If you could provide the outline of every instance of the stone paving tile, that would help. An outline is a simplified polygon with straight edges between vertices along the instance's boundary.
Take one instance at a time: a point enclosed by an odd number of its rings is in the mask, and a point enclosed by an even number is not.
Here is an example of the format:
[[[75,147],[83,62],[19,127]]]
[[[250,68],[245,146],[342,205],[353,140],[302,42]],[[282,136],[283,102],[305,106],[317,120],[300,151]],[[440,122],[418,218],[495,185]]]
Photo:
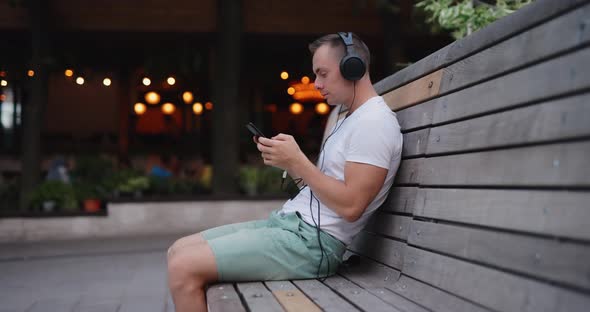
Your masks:
[[[128,312],[143,311],[166,312],[174,310],[167,287],[166,256],[166,249],[178,236],[166,237],[122,239],[108,248],[112,241],[102,240],[79,242],[67,242],[35,243],[29,246],[10,246],[0,243],[0,312],[101,312]],[[35,253],[35,247],[39,247],[39,252]]]

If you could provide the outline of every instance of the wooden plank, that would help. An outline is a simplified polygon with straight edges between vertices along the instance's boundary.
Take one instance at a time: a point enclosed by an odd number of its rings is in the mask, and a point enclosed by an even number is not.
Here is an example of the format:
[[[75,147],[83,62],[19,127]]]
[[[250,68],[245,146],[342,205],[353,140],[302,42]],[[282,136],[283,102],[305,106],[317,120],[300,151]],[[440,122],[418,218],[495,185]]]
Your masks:
[[[393,285],[398,280],[400,275],[400,271],[386,266],[369,259],[362,256],[355,255],[358,261],[358,263],[342,265],[339,268],[338,273],[365,289],[372,288],[381,288]]]
[[[494,310],[505,311],[545,311],[549,312],[586,311],[590,303],[590,296],[575,292],[481,266],[408,246],[405,255],[403,272],[409,276],[447,291]]]
[[[545,99],[545,98],[589,88],[590,84],[590,62],[586,62],[590,57],[590,48],[585,48],[559,57],[485,82],[436,99],[433,124],[437,124],[489,112],[500,109],[506,109],[521,104]]]
[[[586,187],[590,186],[590,168],[587,156],[590,152],[590,141],[566,143],[473,153],[427,158],[421,163],[419,183],[423,185],[479,185],[502,186],[547,186],[558,187],[575,186]]]
[[[443,291],[404,275],[402,275],[396,284],[389,287],[390,290],[401,295],[402,296],[433,311],[442,312],[477,312],[490,311],[480,306],[479,306]]]
[[[245,307],[242,304],[238,294],[232,284],[223,283],[225,284],[218,284],[212,285],[208,288],[206,293],[207,297],[207,302],[208,310],[212,312],[219,312],[246,311]]]
[[[393,292],[387,288],[393,286],[398,280],[400,276],[400,272],[371,260],[363,257],[359,257],[359,262],[355,265],[341,266],[339,270],[339,274],[368,291],[370,293],[403,311],[427,312],[428,310]]]
[[[567,285],[590,290],[590,247],[579,244],[529,236],[467,227],[427,222],[413,221],[409,241],[413,245],[466,259],[499,267]]]
[[[394,181],[394,185],[403,184],[417,184],[420,173],[419,173],[424,158],[418,158],[412,159],[402,160]]]
[[[389,194],[385,201],[380,208],[380,211],[406,213],[412,214],[414,209],[416,196],[418,189],[417,187],[405,187],[393,186],[390,190]]]
[[[238,283],[237,287],[248,307],[248,311],[283,311],[282,307],[271,293],[261,282],[252,282],[250,283]]]
[[[407,240],[409,230],[412,217],[393,215],[387,213],[383,213],[378,211],[372,216],[365,227],[365,231],[387,236],[394,237],[403,240]]]
[[[433,189],[420,189],[419,194],[422,199],[416,208],[415,215],[430,218],[505,229],[521,231],[590,241],[590,210],[588,206],[590,199],[590,192],[544,191],[516,190]]]
[[[382,80],[375,84],[376,91],[381,94],[396,88],[445,66],[449,65],[505,39],[517,34],[530,27],[552,18],[556,15],[568,11],[575,7],[588,2],[588,0],[562,0],[558,1],[550,0],[538,0],[533,3],[526,6],[480,30],[469,36],[454,42],[434,53]]]
[[[441,86],[441,93],[445,93],[502,73],[564,51],[578,47],[590,41],[590,33],[584,26],[590,13],[590,6],[586,5],[560,16],[543,24],[493,46],[478,53],[453,64],[445,68]]]
[[[401,269],[403,261],[403,255],[406,245],[405,243],[370,234],[366,232],[361,232],[354,238],[352,243],[349,245],[349,249],[354,252],[375,260],[394,268]]]
[[[439,94],[440,84],[443,72],[442,70],[438,70],[412,82],[387,93],[382,95],[383,98],[392,110],[397,111],[433,97]]]
[[[416,156],[425,154],[429,139],[430,128],[420,130],[411,132],[403,134],[402,157]]]
[[[279,291],[292,291],[297,290],[297,287],[294,285],[289,281],[266,281],[264,283],[268,289],[272,292]]]
[[[434,111],[436,102],[435,100],[431,100],[406,108],[396,112],[397,118],[401,128],[402,132],[414,130],[416,128],[428,126],[432,124]]]
[[[334,292],[329,288],[317,280],[297,280],[292,282],[312,300],[326,312],[354,312],[359,310],[347,301]]]
[[[291,282],[287,281],[268,281],[264,283],[283,307],[287,311],[321,311],[321,309],[317,306],[303,293],[298,289]]]
[[[402,311],[409,312],[431,312],[431,311],[417,304],[394,292],[387,288],[380,288],[376,289],[366,289],[371,293],[377,296],[382,300]]]
[[[326,279],[324,283],[332,289],[348,300],[352,302],[361,309],[367,311],[402,311],[390,305],[371,293],[346,279],[341,276],[336,275]]]
[[[590,92],[580,95],[512,110],[433,128],[430,131],[431,135],[428,141],[428,154],[464,151],[476,149],[535,143],[552,140],[577,138],[590,136]],[[405,137],[410,134],[404,134],[404,141],[405,146]]]
[[[306,311],[319,312],[322,310],[317,306],[300,291],[298,290],[278,290],[272,292],[273,294],[286,311],[291,311],[295,312],[300,311]]]

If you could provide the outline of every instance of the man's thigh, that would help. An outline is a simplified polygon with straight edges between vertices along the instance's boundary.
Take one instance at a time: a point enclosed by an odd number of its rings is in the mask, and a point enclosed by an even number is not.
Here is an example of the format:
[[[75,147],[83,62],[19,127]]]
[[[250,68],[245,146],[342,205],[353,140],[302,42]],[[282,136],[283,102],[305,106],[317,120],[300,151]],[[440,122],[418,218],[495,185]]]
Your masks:
[[[227,235],[232,234],[244,229],[256,229],[265,227],[269,224],[267,219],[262,220],[257,220],[238,223],[228,224],[212,228],[199,233],[202,238],[207,241],[211,240]]]
[[[217,267],[219,281],[250,281],[296,279],[315,278],[318,260],[308,249],[305,243],[298,234],[278,227],[262,227],[251,229],[243,229],[231,234],[222,236],[208,241],[214,255]]]

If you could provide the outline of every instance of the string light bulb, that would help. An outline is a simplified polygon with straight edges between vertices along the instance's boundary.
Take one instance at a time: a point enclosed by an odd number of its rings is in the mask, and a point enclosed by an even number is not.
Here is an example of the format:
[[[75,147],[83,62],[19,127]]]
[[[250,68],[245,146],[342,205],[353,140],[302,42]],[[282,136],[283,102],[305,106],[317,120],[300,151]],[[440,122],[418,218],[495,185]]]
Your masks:
[[[201,115],[203,111],[203,107],[202,103],[198,102],[194,103],[192,108],[194,113],[197,115]]]
[[[149,91],[151,92],[146,93],[144,97],[145,101],[149,104],[150,104],[154,105],[159,103],[161,98],[159,94],[153,91]]]
[[[145,104],[139,102],[134,105],[134,110],[137,115],[141,115],[145,113],[147,108]]]
[[[329,110],[329,106],[325,103],[321,102],[317,104],[316,103],[315,110],[318,114],[323,115],[327,114]]]
[[[184,93],[183,91],[182,97],[183,101],[187,104],[189,104],[193,101],[194,97],[193,98],[193,93],[189,91],[185,91]]]
[[[299,103],[295,102],[290,105],[290,112],[295,115],[301,114],[303,111],[303,106]]]
[[[174,105],[171,103],[166,103],[162,105],[162,112],[165,114],[170,115],[174,113],[176,109]]]
[[[167,78],[167,83],[171,86],[175,84],[176,82],[175,78],[171,76]]]

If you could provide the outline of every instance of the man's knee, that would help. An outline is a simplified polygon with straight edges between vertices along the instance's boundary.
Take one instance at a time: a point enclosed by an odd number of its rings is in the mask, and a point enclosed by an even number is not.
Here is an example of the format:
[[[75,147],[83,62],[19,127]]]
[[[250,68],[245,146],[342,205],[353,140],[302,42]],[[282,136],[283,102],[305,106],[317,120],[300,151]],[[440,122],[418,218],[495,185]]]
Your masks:
[[[185,289],[189,288],[202,287],[206,284],[214,280],[217,274],[215,265],[214,264],[215,260],[210,258],[210,256],[200,250],[202,248],[207,246],[192,248],[189,250],[185,249],[175,250],[173,245],[168,257],[168,274],[171,288],[180,288]]]

